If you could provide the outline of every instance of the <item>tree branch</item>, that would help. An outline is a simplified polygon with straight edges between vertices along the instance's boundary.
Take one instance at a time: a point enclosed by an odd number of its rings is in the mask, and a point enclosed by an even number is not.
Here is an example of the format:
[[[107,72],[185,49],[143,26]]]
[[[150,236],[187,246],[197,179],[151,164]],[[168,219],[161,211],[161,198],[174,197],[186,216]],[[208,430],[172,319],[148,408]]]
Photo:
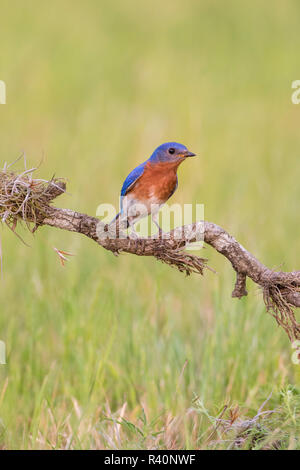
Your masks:
[[[128,236],[124,238],[111,238],[110,233],[110,226],[105,225],[97,218],[67,209],[54,208],[50,202],[65,191],[65,184],[59,180],[52,180],[46,184],[38,199],[35,193],[34,198],[27,197],[26,204],[24,204],[24,195],[20,198],[19,205],[23,205],[23,210],[11,212],[7,217],[8,202],[13,200],[6,186],[2,192],[0,177],[0,209],[1,207],[1,192],[6,196],[6,217],[5,221],[8,225],[14,223],[17,216],[27,222],[35,222],[34,232],[42,224],[85,235],[106,249],[111,251],[116,255],[122,252],[143,256],[151,256],[180,270],[189,275],[193,272],[202,274],[205,267],[210,268],[206,265],[207,260],[187,252],[183,249],[189,244],[201,239],[229,260],[236,274],[236,281],[232,296],[239,298],[247,295],[245,278],[249,277],[255,283],[261,287],[266,308],[274,317],[279,325],[283,327],[291,340],[300,339],[300,325],[296,320],[294,313],[294,307],[300,307],[300,271],[288,272],[274,271],[266,267],[251,254],[228,233],[224,229],[213,223],[204,221],[177,228],[167,234],[144,238],[135,239]],[[12,183],[15,192],[18,187],[16,179],[24,185],[24,176],[20,181],[20,176],[13,175],[15,179]],[[34,180],[25,179],[31,188],[35,188]],[[35,198],[39,200],[39,204],[34,203]]]

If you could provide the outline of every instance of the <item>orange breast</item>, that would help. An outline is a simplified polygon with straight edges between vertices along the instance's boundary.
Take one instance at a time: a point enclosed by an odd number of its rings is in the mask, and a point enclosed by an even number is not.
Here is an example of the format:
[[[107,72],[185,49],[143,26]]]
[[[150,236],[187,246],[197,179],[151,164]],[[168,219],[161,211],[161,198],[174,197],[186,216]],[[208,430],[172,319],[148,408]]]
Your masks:
[[[152,200],[152,202],[161,204],[167,201],[167,199],[171,196],[175,189],[177,184],[177,169],[179,165],[179,162],[171,163],[168,162],[152,164],[148,162],[145,167],[143,174],[132,190],[132,194],[141,201],[147,201]]]

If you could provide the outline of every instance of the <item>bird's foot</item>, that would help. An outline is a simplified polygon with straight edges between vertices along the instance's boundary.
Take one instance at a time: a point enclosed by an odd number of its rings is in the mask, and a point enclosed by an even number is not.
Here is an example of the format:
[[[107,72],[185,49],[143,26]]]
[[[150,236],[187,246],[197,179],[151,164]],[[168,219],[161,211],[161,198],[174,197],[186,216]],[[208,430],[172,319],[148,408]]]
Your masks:
[[[133,227],[132,226],[131,231],[129,235],[129,238],[131,238],[135,240],[137,240],[139,237],[138,233],[135,231]]]

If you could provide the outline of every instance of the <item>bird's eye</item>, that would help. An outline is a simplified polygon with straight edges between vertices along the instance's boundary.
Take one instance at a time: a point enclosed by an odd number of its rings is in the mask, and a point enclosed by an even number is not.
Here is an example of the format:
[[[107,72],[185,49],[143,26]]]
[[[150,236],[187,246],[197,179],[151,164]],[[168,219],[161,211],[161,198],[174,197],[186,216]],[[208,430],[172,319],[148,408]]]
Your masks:
[[[170,154],[174,154],[175,153],[175,149],[173,148],[169,148],[169,150],[168,150]]]

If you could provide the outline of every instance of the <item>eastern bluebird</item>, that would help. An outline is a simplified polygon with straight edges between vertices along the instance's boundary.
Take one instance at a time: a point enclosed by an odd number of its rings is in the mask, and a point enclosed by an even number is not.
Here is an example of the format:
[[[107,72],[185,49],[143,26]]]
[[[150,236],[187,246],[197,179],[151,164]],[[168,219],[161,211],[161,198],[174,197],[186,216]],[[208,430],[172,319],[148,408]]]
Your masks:
[[[162,231],[158,223],[158,212],[160,208],[173,194],[177,188],[178,184],[177,170],[179,166],[186,158],[195,156],[195,154],[189,151],[184,145],[170,141],[159,146],[147,160],[138,166],[128,175],[123,184],[121,191],[121,209],[113,221],[118,221],[118,225],[123,228],[127,228],[131,226],[134,234],[135,234],[133,225],[142,218],[151,214],[153,221],[161,233]]]

